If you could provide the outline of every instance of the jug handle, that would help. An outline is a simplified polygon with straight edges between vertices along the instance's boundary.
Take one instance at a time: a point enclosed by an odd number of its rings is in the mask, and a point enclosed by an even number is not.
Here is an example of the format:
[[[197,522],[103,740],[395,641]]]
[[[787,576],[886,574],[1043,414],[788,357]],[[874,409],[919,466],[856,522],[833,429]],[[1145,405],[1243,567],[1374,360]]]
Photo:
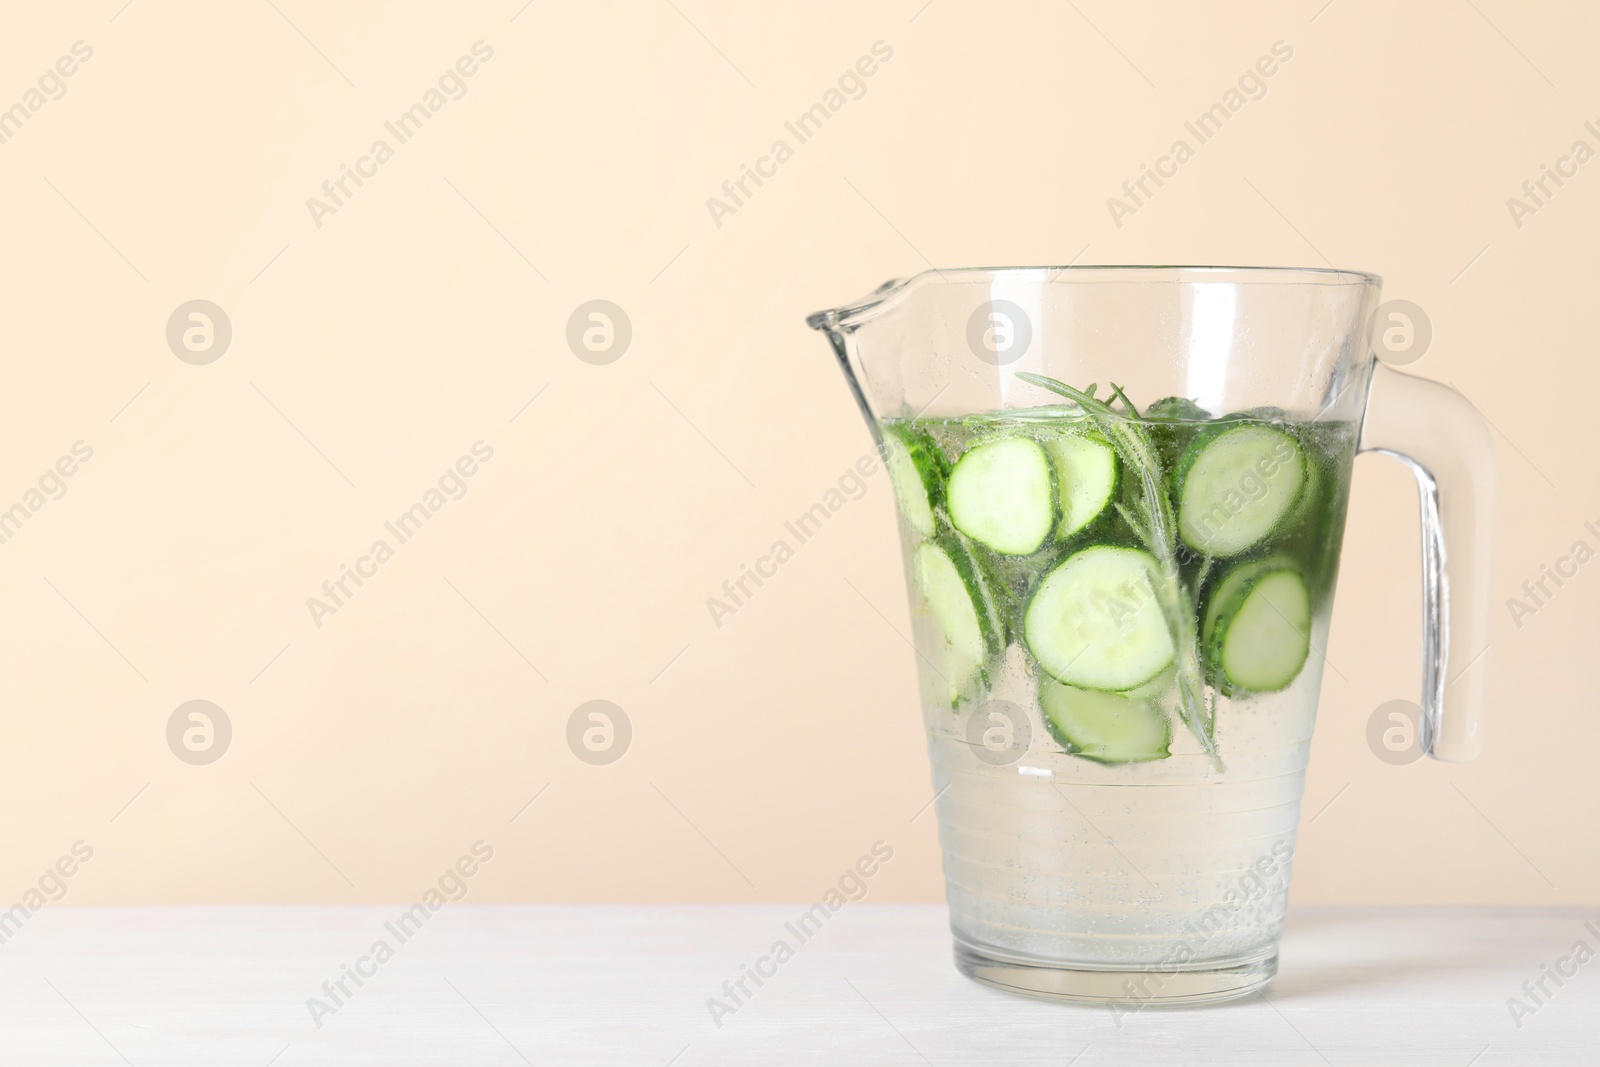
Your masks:
[[[1496,489],[1496,455],[1489,425],[1475,407],[1455,389],[1375,362],[1358,450],[1391,456],[1406,464],[1417,479],[1421,515],[1424,641],[1421,731],[1423,749],[1436,759],[1453,762],[1471,761],[1480,753],[1482,717],[1487,688],[1486,660],[1490,642],[1492,528]]]

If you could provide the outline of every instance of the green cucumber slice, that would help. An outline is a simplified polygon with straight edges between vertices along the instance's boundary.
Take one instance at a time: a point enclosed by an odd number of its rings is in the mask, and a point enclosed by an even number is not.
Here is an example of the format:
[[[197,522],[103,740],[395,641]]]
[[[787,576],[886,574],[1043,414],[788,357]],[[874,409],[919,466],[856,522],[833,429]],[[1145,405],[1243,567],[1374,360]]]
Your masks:
[[[1120,695],[1076,688],[1048,678],[1041,686],[1039,700],[1047,728],[1068,753],[1110,765],[1168,758],[1171,735],[1168,719],[1154,702]]]
[[[1257,545],[1278,529],[1298,501],[1307,480],[1307,461],[1296,438],[1274,426],[1253,422],[1235,422],[1198,436],[1179,461],[1177,474],[1178,520],[1179,534],[1187,545],[1203,554],[1229,558]]]
[[[958,545],[951,545],[949,550],[933,542],[924,542],[914,550],[913,569],[916,585],[927,605],[928,612],[944,637],[944,643],[934,657],[933,666],[942,677],[952,707],[971,694],[982,675],[988,656],[998,650],[998,630],[979,574],[972,561]]]
[[[979,615],[980,626],[990,658],[998,658],[1007,643],[1007,628],[1000,611],[1001,599],[995,577],[990,571],[981,565],[970,541],[956,531],[941,540],[943,545],[967,585]]]
[[[908,442],[895,433],[885,433],[882,438],[885,463],[900,513],[912,529],[924,538],[933,535],[935,522],[933,504],[940,482],[936,450],[927,442],[917,438]]]
[[[1054,490],[1049,459],[1043,447],[1030,437],[1012,436],[995,439],[969,449],[956,463],[948,482],[947,501],[951,521],[958,530],[996,552],[1008,555],[1029,555],[1038,549],[1050,534],[1055,518]]]
[[[1025,611],[1023,627],[1027,649],[1045,673],[1067,684],[1095,690],[1116,691],[1133,689],[1156,678],[1175,660],[1175,647],[1155,590],[1164,579],[1154,558],[1144,550],[1098,544],[1073,553],[1047,575],[1034,592]]]
[[[1108,508],[1118,488],[1119,470],[1115,451],[1109,443],[1096,435],[1083,434],[1069,435],[1064,434],[1047,440],[1045,446],[1054,465],[1060,518],[1055,531],[1057,537],[1064,540],[1079,532]]]
[[[1278,691],[1290,685],[1304,667],[1310,648],[1311,605],[1309,593],[1301,573],[1284,560],[1270,559],[1237,566],[1225,576],[1213,592],[1204,623],[1203,641],[1213,682],[1226,696]]]

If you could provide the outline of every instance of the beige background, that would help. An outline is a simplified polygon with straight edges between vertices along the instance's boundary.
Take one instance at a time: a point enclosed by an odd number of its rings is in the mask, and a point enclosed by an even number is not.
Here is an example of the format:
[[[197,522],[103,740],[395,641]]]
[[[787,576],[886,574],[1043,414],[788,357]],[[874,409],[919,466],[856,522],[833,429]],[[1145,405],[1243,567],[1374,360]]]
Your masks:
[[[1588,566],[1518,630],[1503,601],[1600,521],[1593,424],[1600,163],[1590,163],[1519,229],[1505,201],[1600,119],[1593,5],[1475,0],[1188,4],[906,2],[737,5],[719,0],[422,4],[99,2],[25,7],[0,38],[0,105],[10,106],[78,39],[95,54],[0,150],[6,388],[0,392],[0,507],[10,506],[80,439],[94,455],[0,550],[5,711],[0,898],[16,899],[79,838],[93,847],[65,902],[340,902],[412,900],[477,839],[496,850],[470,889],[472,901],[770,901],[812,899],[877,838],[896,847],[871,899],[929,902],[942,894],[920,730],[890,500],[881,476],[720,630],[704,604],[868,447],[868,436],[822,342],[801,317],[927,265],[1067,262],[1325,263],[1374,271],[1433,318],[1435,342],[1415,370],[1457,384],[1498,427],[1502,478],[1489,750],[1475,765],[1384,765],[1364,741],[1373,708],[1418,691],[1417,511],[1408,474],[1380,458],[1359,462],[1294,888],[1296,901],[1593,902],[1600,880],[1594,837],[1600,563]],[[1115,227],[1104,203],[1280,39],[1295,56],[1147,207]],[[480,39],[494,57],[320,229],[305,204]],[[880,39],[894,57],[720,229],[705,204]],[[320,629],[305,604],[480,439],[494,457]],[[627,709],[633,747],[610,767],[582,764],[564,742],[568,715],[596,697]],[[567,316],[596,297],[625,308],[634,338],[620,362],[592,367],[566,348]],[[166,747],[168,715],[197,697],[224,707],[235,734],[221,761],[191,767]],[[196,297],[222,305],[235,335],[220,361],[192,367],[163,338],[172,309]]]

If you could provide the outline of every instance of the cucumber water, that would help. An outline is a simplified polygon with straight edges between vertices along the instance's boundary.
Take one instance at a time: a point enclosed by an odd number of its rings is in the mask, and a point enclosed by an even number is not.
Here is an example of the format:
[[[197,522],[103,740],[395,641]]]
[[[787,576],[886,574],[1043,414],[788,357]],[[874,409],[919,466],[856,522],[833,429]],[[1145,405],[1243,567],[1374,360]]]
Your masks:
[[[1174,727],[1173,752],[1190,744],[1224,762],[1228,713],[1291,688],[1317,659],[1318,623],[1325,623],[1344,515],[1356,430],[1349,423],[1295,422],[1263,410],[1210,417],[1191,401],[1165,397],[1140,414],[1067,405],[956,417],[884,420],[886,450],[924,615],[918,647],[923,659],[957,674],[934,700],[951,711],[1021,687],[1038,718],[1036,737],[1053,738],[1039,695],[1053,683],[1101,693],[1126,694],[1170,673],[1173,681],[1156,705]]]
[[[1224,897],[1243,869],[1274,856],[1273,894],[1283,892],[1318,691],[1357,432],[1353,423],[1291,419],[1272,409],[1212,413],[1189,399],[1150,397],[1136,410],[1118,389],[1107,395],[1022,376],[1063,396],[1061,404],[991,413],[881,421],[912,588],[913,625],[941,822],[952,925],[966,937],[1028,957],[1125,960],[1128,944],[1149,943],[1154,961],[1182,932],[1197,900]],[[1232,911],[1204,945],[1209,955],[1253,951],[1276,904]],[[1010,737],[1019,750],[988,754],[975,746]]]

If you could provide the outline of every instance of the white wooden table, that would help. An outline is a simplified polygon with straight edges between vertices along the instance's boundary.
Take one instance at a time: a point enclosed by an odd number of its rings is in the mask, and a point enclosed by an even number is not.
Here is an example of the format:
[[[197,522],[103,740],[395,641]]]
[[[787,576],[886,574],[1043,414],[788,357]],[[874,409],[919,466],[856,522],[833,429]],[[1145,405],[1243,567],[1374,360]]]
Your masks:
[[[709,1064],[1006,1064],[1451,1065],[1600,1064],[1600,958],[1583,965],[1517,1028],[1506,1003],[1581,940],[1600,951],[1600,910],[1293,909],[1271,998],[1185,1011],[1146,1011],[1116,1023],[1108,1011],[1032,1002],[980,987],[954,972],[943,908],[850,904],[797,952],[734,1014],[715,1026],[705,1002],[780,938],[802,907],[444,907],[403,943],[388,928],[403,908],[44,909],[0,947],[0,1063],[114,1065],[486,1064],[626,1064],[686,1067]],[[367,954],[379,938],[394,946],[394,958],[362,964],[371,975],[316,1026],[306,1002],[329,981]]]

